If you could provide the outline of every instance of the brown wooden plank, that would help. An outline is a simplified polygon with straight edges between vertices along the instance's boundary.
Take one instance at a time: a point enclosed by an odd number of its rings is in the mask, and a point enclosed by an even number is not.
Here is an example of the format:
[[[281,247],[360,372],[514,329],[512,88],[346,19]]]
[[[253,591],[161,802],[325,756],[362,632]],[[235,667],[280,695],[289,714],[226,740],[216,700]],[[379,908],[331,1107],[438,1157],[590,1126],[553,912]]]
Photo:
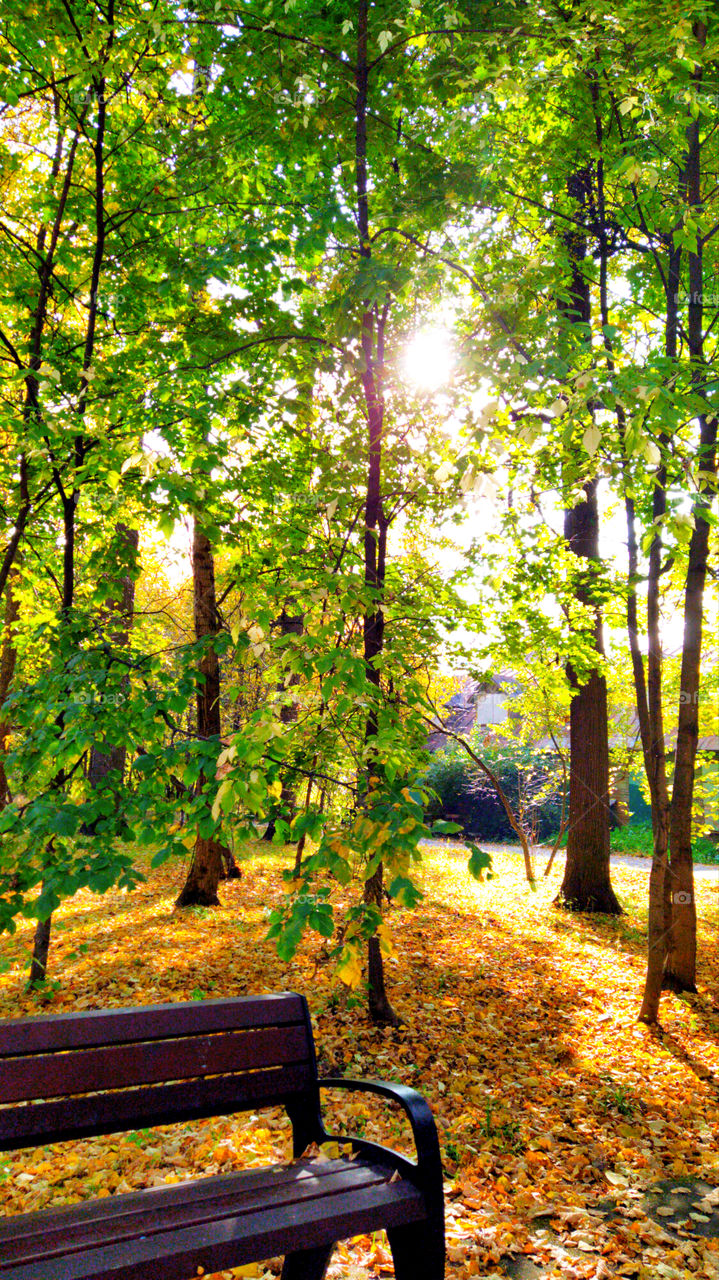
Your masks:
[[[388,1182],[388,1169],[359,1162],[338,1160],[322,1162],[300,1161],[280,1171],[269,1169],[253,1173],[237,1173],[91,1202],[92,1213],[77,1212],[82,1206],[25,1215],[0,1223],[2,1254],[0,1277],[8,1266],[32,1261],[46,1262],[53,1257],[174,1230],[203,1226],[227,1218],[236,1218],[269,1208],[280,1208],[341,1192],[350,1194],[364,1187]]]
[[[308,1059],[310,1053],[305,1027],[293,1026],[226,1032],[162,1041],[157,1040],[25,1057],[5,1058],[0,1081],[0,1097],[7,1102],[69,1095],[107,1089],[221,1073],[230,1070],[239,1072],[274,1065],[284,1065]]]
[[[51,1270],[41,1271],[37,1259],[4,1268],[0,1275],[5,1280],[79,1280],[158,1280],[191,1280],[201,1267],[210,1272],[379,1229],[423,1220],[426,1215],[421,1193],[408,1182],[385,1183],[319,1196],[307,1202],[268,1207],[246,1215],[225,1217],[215,1222],[157,1234],[52,1258]]]
[[[293,993],[281,993],[276,995],[172,1003],[115,1009],[103,1009],[41,1017],[0,1020],[0,1057],[143,1040],[162,1039],[194,1033],[300,1023],[306,1018],[303,998]]]
[[[308,1089],[315,1078],[309,1061],[292,1065],[242,1074],[236,1074],[158,1085],[149,1085],[144,1088],[0,1108],[0,1150],[123,1131],[130,1129],[181,1122],[229,1114],[258,1106],[282,1105],[288,1099]]]
[[[243,1170],[118,1194],[98,1199],[89,1199],[76,1204],[56,1206],[0,1219],[0,1247],[6,1239],[31,1235],[41,1227],[51,1229],[71,1217],[80,1225],[117,1217],[146,1208],[150,1199],[159,1206],[170,1205],[188,1206],[216,1197],[226,1184],[235,1180],[250,1192],[271,1185],[282,1186],[286,1183],[298,1182],[308,1176],[317,1179],[332,1175],[339,1168],[363,1168],[375,1171],[386,1179],[389,1175],[386,1167],[371,1161],[360,1159],[349,1161],[347,1157],[319,1161],[305,1157],[255,1169]]]

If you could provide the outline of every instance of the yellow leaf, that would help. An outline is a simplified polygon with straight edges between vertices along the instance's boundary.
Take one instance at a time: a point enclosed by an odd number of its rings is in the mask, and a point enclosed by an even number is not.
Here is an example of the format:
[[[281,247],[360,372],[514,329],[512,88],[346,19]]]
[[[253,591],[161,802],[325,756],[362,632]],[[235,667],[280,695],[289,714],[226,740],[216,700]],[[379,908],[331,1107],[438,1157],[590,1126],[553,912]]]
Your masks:
[[[346,950],[339,962],[336,969],[336,976],[346,985],[353,989],[357,988],[360,984],[362,976],[362,970],[359,952],[354,948],[351,950]]]
[[[382,922],[377,929],[377,935],[379,940],[381,953],[385,958],[389,958],[395,954],[395,948],[390,929],[386,922]]]
[[[218,821],[221,811],[221,803],[223,796],[228,792],[229,785],[228,781],[223,781],[219,788],[212,807],[212,816],[214,821]]]

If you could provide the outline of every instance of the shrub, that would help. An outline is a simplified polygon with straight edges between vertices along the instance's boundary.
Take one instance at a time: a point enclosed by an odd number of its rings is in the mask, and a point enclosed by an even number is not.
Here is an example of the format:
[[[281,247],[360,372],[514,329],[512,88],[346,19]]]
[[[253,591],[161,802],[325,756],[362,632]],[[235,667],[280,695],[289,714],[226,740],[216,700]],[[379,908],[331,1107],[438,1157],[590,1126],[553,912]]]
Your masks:
[[[471,745],[496,775],[514,814],[522,824],[532,842],[545,840],[558,828],[561,815],[561,766],[553,751],[539,751],[515,742],[492,743],[488,746],[474,739]],[[479,839],[516,842],[516,837],[494,785],[460,746],[455,744],[433,755],[424,779],[435,794],[427,816],[459,821],[467,834]]]

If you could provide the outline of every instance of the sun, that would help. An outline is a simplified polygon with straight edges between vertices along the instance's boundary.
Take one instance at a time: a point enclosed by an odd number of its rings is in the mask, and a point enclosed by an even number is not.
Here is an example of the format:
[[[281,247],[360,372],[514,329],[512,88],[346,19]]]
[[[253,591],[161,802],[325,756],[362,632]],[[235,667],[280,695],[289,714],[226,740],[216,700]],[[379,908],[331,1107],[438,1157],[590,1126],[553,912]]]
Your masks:
[[[437,327],[420,330],[411,338],[406,347],[401,362],[402,370],[406,379],[420,389],[428,391],[437,391],[449,382],[455,365],[455,357],[449,335],[446,330]]]

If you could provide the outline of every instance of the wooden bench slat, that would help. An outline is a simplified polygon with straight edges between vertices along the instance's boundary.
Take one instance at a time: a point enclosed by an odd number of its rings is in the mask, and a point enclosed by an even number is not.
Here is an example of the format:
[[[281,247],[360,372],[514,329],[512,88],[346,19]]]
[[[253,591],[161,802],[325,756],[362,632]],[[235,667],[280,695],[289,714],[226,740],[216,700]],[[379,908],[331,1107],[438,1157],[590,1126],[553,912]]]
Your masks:
[[[163,1041],[140,1042],[26,1057],[6,1058],[2,1071],[2,1096],[8,1102],[29,1099],[82,1094],[98,1090],[217,1074],[231,1069],[240,1072],[271,1065],[285,1065],[309,1059],[309,1048],[305,1028],[298,1026],[224,1032]]]
[[[11,1150],[18,1147],[175,1123],[228,1114],[258,1106],[281,1105],[310,1086],[313,1076],[310,1062],[300,1062],[282,1067],[165,1084],[148,1085],[144,1088],[0,1108],[0,1150]]]
[[[4,1256],[0,1263],[0,1278],[8,1266],[49,1259],[59,1254],[78,1252],[106,1244],[237,1217],[270,1207],[299,1203],[341,1191],[352,1192],[366,1186],[387,1183],[389,1175],[387,1168],[340,1159],[326,1162],[299,1161],[281,1170],[265,1169],[256,1173],[239,1172],[90,1202],[92,1213],[77,1212],[85,1206],[74,1206],[22,1216],[13,1230],[13,1218],[0,1223],[0,1241]]]
[[[201,1266],[209,1273],[282,1253],[307,1248],[378,1229],[425,1219],[426,1213],[421,1194],[410,1183],[384,1183],[319,1195],[309,1201],[282,1205],[274,1203],[245,1215],[230,1215],[213,1222],[158,1233],[52,1258],[51,1271],[42,1272],[44,1280],[102,1280],[158,1280],[192,1280]],[[0,1270],[1,1280],[41,1280],[36,1259]]]
[[[189,1003],[146,1006],[129,1009],[104,1009],[39,1017],[4,1020],[0,1022],[0,1057],[142,1040],[161,1039],[213,1031],[250,1028],[296,1023],[304,1026],[304,1010],[301,998],[292,992],[264,997],[206,1000]]]
[[[339,1169],[373,1169],[386,1178],[388,1170],[370,1161],[349,1161],[347,1157],[319,1161],[303,1157],[289,1162],[212,1176],[186,1179],[181,1182],[116,1194],[100,1199],[89,1199],[71,1205],[63,1204],[27,1213],[0,1218],[0,1248],[7,1239],[20,1240],[41,1230],[51,1230],[67,1221],[70,1214],[80,1228],[86,1223],[108,1220],[146,1209],[151,1199],[154,1206],[170,1205],[189,1206],[216,1199],[226,1186],[235,1187],[230,1193],[236,1197],[239,1188],[250,1193],[271,1185],[282,1186],[286,1183],[299,1183],[308,1178],[319,1179],[333,1175]]]

